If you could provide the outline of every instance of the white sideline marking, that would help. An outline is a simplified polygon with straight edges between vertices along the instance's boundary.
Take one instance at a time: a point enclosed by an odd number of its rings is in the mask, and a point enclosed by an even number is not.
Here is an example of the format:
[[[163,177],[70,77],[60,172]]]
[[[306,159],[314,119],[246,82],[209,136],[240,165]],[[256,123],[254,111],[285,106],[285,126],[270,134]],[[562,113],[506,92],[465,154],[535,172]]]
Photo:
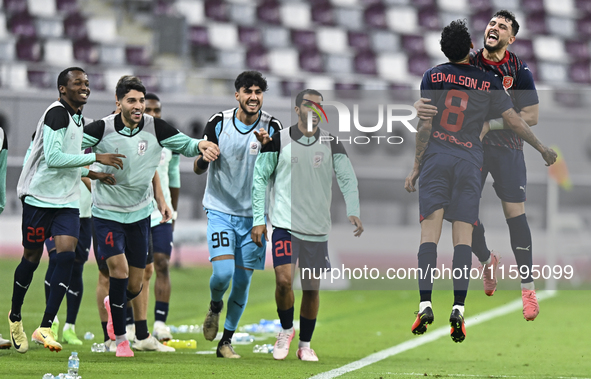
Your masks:
[[[385,372],[384,375],[405,376],[424,376],[424,373],[401,373]],[[446,377],[473,377],[482,378],[483,375],[459,374],[442,374]],[[522,378],[522,376],[504,375],[495,375],[490,376],[496,378]],[[575,377],[563,377],[559,376],[554,378],[559,379],[591,379],[591,378]]]
[[[449,335],[449,326],[445,326],[431,331],[419,337],[409,340],[397,345],[378,352],[346,365],[311,377],[310,379],[327,379],[334,378],[377,362],[436,340],[444,336]],[[500,316],[522,309],[522,299],[516,299],[516,300],[504,305],[465,319],[465,323],[466,327],[471,327]],[[557,291],[542,291],[537,294],[538,302],[557,295]]]

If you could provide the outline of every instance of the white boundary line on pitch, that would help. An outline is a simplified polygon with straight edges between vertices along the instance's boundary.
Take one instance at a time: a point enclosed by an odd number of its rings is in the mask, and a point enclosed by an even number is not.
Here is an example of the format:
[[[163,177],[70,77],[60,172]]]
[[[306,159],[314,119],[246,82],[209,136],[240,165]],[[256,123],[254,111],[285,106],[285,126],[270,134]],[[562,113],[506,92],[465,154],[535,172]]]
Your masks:
[[[444,336],[449,335],[449,326],[445,326],[431,331],[417,338],[413,338],[395,346],[388,348],[346,365],[311,377],[310,379],[331,379],[359,369],[387,358],[404,352],[436,340]],[[504,305],[468,318],[465,321],[466,327],[471,327],[487,321],[494,318],[502,316],[517,310],[522,309],[522,299],[517,299]],[[557,291],[540,291],[537,295],[539,301],[556,296]]]
[[[449,377],[473,377],[482,378],[483,375],[459,374],[443,374],[440,376]],[[414,376],[424,376],[424,373],[401,373],[385,372],[384,375],[407,376],[411,375]],[[500,378],[522,378],[522,376],[504,375],[498,375],[494,374],[489,377]],[[554,379],[591,379],[586,377],[566,377],[559,376]]]

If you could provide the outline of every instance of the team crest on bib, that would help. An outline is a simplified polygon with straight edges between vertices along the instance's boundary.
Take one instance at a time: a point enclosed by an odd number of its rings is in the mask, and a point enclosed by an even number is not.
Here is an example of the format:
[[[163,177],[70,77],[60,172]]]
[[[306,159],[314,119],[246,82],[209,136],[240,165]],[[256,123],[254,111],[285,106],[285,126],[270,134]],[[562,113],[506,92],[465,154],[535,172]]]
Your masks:
[[[256,141],[254,141],[250,143],[249,150],[249,154],[252,155],[257,155],[259,152],[261,146],[260,142]]]
[[[148,146],[148,141],[144,140],[138,142],[138,147],[137,154],[141,156],[144,155],[147,150]]]
[[[513,77],[509,76],[504,76],[503,79],[503,87],[507,90],[512,87],[514,79]]]
[[[322,152],[317,152],[314,157],[313,160],[313,168],[318,168],[322,164],[324,156],[324,153]]]

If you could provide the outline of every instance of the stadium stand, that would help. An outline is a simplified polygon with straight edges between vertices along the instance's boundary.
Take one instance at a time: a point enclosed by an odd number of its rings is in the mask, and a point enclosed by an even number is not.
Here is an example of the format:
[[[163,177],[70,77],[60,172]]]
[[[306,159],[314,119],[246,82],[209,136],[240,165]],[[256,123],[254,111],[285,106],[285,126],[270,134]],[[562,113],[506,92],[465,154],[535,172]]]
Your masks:
[[[235,0],[114,0],[102,2],[95,0],[0,0],[0,64],[3,72],[22,72],[1,83],[1,87],[22,88],[30,85],[43,88],[51,86],[47,78],[61,67],[71,64],[84,65],[101,89],[113,69],[126,68],[149,79],[156,89],[167,90],[159,84],[165,79],[167,67],[159,58],[170,53],[172,44],[176,46],[176,58],[189,75],[204,71],[219,80],[230,79],[238,68],[259,69],[282,83],[282,95],[300,85],[299,77],[306,74],[326,76],[326,83],[355,83],[361,86],[366,82],[382,82],[382,87],[394,84],[403,88],[415,88],[424,70],[443,60],[438,44],[440,27],[455,18],[466,17],[473,32],[477,49],[482,43],[480,36],[495,9],[506,8],[515,11],[522,25],[519,38],[510,48],[527,62],[540,85],[591,84],[591,58],[589,40],[591,33],[591,2],[584,0],[525,0],[517,1],[495,0],[329,0],[291,1],[265,0],[254,2]],[[182,38],[175,38],[165,44],[156,42],[156,34],[165,32],[173,23],[180,27]],[[140,42],[130,38],[134,33],[121,31],[128,24],[135,25],[135,34],[156,28],[154,38]]]

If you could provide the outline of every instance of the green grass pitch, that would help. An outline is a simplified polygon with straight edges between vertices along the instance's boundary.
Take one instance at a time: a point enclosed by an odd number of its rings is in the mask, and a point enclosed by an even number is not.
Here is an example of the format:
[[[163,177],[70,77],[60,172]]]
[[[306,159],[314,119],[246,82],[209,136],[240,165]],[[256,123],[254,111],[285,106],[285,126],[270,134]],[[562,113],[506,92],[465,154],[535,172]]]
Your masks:
[[[0,350],[0,378],[41,378],[43,374],[66,372],[70,351],[79,351],[80,374],[84,379],[127,378],[305,378],[340,367],[376,352],[415,338],[410,331],[418,299],[417,291],[322,291],[319,319],[312,344],[320,359],[317,363],[299,361],[295,356],[297,336],[285,361],[273,361],[271,354],[256,354],[252,352],[253,345],[235,345],[236,351],[243,357],[238,360],[224,360],[209,354],[196,354],[196,350],[180,350],[174,353],[137,352],[132,359],[116,359],[113,353],[92,353],[89,348],[93,342],[101,342],[102,332],[96,308],[95,291],[98,272],[94,263],[88,263],[84,273],[85,292],[76,327],[80,339],[87,330],[95,334],[95,341],[84,341],[84,346],[72,349],[68,344],[61,353],[54,353],[33,344],[25,355],[12,350]],[[541,313],[534,322],[525,322],[519,310],[467,329],[467,339],[460,345],[445,337],[343,375],[344,378],[416,378],[420,377],[515,378],[591,378],[591,327],[585,318],[590,314],[589,291],[560,291],[558,295],[540,303]],[[171,273],[173,288],[168,324],[201,324],[208,307],[210,267],[173,269]],[[262,318],[277,319],[274,298],[274,279],[272,269],[254,274],[248,305],[242,318],[241,325],[258,322]],[[23,322],[29,338],[41,319],[44,308],[43,283],[46,265],[44,260],[36,273],[23,307]],[[494,308],[519,298],[519,291],[499,291],[491,298],[485,296],[481,289],[469,292],[466,308],[466,318]],[[0,334],[9,339],[7,316],[10,305],[13,272],[18,262],[14,260],[0,260],[0,303],[4,321],[0,321]],[[452,295],[450,291],[434,291],[435,321],[430,330],[446,326],[451,308]],[[212,351],[217,343],[205,341],[201,334],[176,334],[176,338],[197,340],[197,352]],[[147,325],[153,325],[153,295]],[[59,314],[62,327],[65,320],[65,300]],[[300,294],[296,292],[296,316],[299,308]],[[274,337],[270,338],[257,343],[274,343]]]

